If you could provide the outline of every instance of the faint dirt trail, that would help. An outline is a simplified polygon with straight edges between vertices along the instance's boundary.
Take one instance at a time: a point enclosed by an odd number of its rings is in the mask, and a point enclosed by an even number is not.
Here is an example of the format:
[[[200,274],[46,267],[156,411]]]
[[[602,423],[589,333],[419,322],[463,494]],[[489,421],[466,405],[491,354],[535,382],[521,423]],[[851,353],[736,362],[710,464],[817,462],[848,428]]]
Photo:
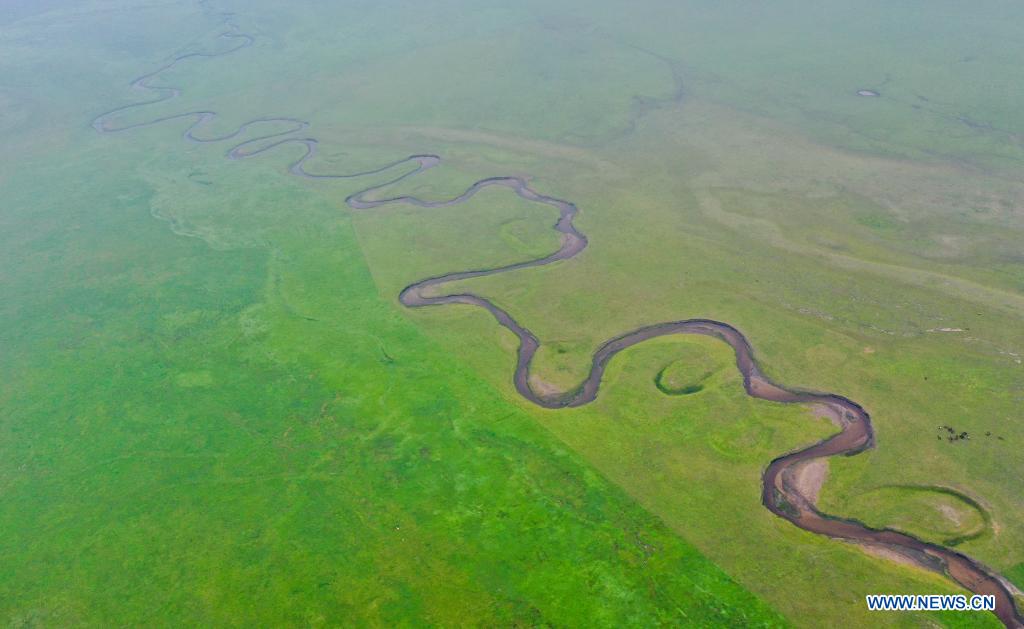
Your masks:
[[[440,165],[441,157],[429,154],[412,155],[371,170],[344,174],[319,174],[306,171],[305,164],[317,153],[318,139],[300,134],[310,123],[290,117],[264,117],[247,121],[229,134],[204,137],[196,133],[218,116],[214,111],[196,110],[118,126],[111,121],[123,113],[177,98],[181,93],[178,87],[153,84],[159,75],[185,61],[229,55],[254,44],[253,37],[240,31],[228,18],[220,38],[235,44],[221,51],[183,53],[157,69],[130,81],[131,89],[156,95],[152,98],[118,107],[97,116],[91,126],[101,134],[114,134],[177,120],[190,121],[182,135],[188,141],[214,144],[243,138],[251,128],[267,124],[284,125],[285,129],[229,144],[226,155],[230,159],[246,159],[285,145],[302,145],[306,151],[288,166],[289,173],[311,179],[347,179],[385,173],[397,173],[346,198],[346,204],[354,210],[367,210],[400,204],[432,209],[462,204],[486,187],[505,187],[526,201],[552,206],[560,215],[553,227],[561,236],[561,245],[553,254],[500,267],[453,272],[420,280],[402,289],[398,300],[410,308],[462,303],[483,308],[520,340],[513,378],[515,388],[524,398],[541,407],[552,409],[583,406],[596,398],[606,366],[617,353],[647,340],[667,335],[696,334],[717,338],[732,347],[746,392],[752,397],[782,403],[808,405],[834,419],[841,429],[836,435],[772,460],[763,473],[762,504],[773,513],[807,531],[857,543],[903,558],[913,565],[940,572],[975,594],[992,594],[997,602],[995,613],[1007,627],[1024,628],[1024,618],[1016,608],[1007,582],[992,570],[961,553],[891,529],[875,529],[856,521],[825,514],[817,509],[815,496],[802,493],[799,472],[801,466],[827,457],[855,455],[875,446],[874,434],[869,414],[859,404],[842,396],[785,387],[768,379],[759,368],[749,341],[739,330],[724,322],[705,319],[688,319],[645,326],[607,341],[594,353],[589,374],[573,391],[537,393],[530,385],[530,366],[541,341],[505,311],[487,299],[471,293],[441,294],[436,289],[451,282],[543,266],[572,258],[588,246],[587,237],[573,225],[579,210],[573,203],[538,193],[522,177],[493,177],[480,180],[449,200],[430,201],[411,196],[380,197],[384,188]]]

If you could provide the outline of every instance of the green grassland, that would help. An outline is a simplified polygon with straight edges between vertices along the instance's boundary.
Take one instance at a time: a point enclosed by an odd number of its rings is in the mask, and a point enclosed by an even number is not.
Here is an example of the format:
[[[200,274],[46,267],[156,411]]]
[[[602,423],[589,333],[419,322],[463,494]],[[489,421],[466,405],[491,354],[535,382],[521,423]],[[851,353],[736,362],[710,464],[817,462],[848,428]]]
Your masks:
[[[988,515],[983,506],[966,496],[948,488],[921,486],[884,486],[868,490],[856,497],[849,503],[847,513],[864,521],[874,521],[875,526],[886,526],[902,530],[909,530],[918,537],[953,546],[992,532]],[[916,527],[924,527],[919,530],[912,530]]]
[[[215,161],[207,174],[216,184],[187,192],[177,183],[162,189],[135,177],[96,175],[92,189],[74,199],[78,220],[52,231],[63,252],[18,273],[6,304],[4,418],[2,614],[9,623],[50,626],[132,624],[279,625],[438,623],[660,624],[685,614],[696,622],[781,623],[781,619],[507,403],[378,299],[345,216],[288,181],[227,174]],[[273,245],[212,247],[203,239],[179,238],[145,211],[167,193],[199,203],[229,202],[230,186],[243,184],[264,199],[245,208],[270,216],[288,207],[290,218],[262,233]],[[211,160],[160,157],[151,166],[179,171]],[[25,195],[48,194],[37,185],[21,184]],[[103,161],[105,167],[128,165],[121,156]],[[96,174],[93,164],[65,168]],[[243,240],[236,232],[215,243]],[[18,249],[30,256],[39,246]]]
[[[1024,563],[1021,563],[1007,571],[1006,576],[1012,581],[1019,586],[1024,582]]]
[[[281,161],[227,163],[217,147],[188,147],[171,125],[117,138],[98,137],[88,126],[90,110],[104,107],[102,95],[84,106],[53,76],[32,84],[42,111],[25,106],[25,121],[9,131],[15,150],[4,157],[3,270],[0,507],[0,618],[12,626],[553,624],[621,626],[676,623],[782,625],[785,621],[500,395],[378,297],[345,212],[280,173]],[[20,27],[22,39],[53,23],[71,29],[84,66],[97,57],[90,29],[108,14],[57,15]],[[535,250],[531,223],[505,223],[511,255]],[[137,22],[117,11],[121,28],[177,28],[172,7]],[[207,23],[192,15],[177,31],[182,40]],[[150,56],[158,60],[165,44],[154,34]],[[16,59],[27,77],[34,57]],[[43,57],[34,71],[53,64]]]
[[[423,151],[443,155],[443,166],[386,190],[440,200],[492,174],[529,176],[535,190],[578,203],[590,247],[568,263],[460,283],[507,309],[544,342],[534,367],[538,386],[569,388],[581,379],[598,344],[640,324],[691,317],[727,320],[748,334],[767,373],[787,384],[841,393],[865,405],[876,422],[878,449],[830,464],[820,498],[823,510],[948,541],[1020,583],[1024,554],[1024,510],[1017,471],[1024,463],[1024,353],[1021,184],[1020,44],[1011,35],[1021,10],[1013,4],[838,3],[560,3],[278,4],[264,3],[147,4],[108,0],[14,9],[2,24],[0,203],[0,617],[14,625],[220,624],[587,624],[991,625],[988,614],[867,614],[864,593],[956,591],[947,580],[796,529],[760,506],[760,474],[767,461],[835,430],[805,410],[747,398],[724,345],[708,339],[664,339],[631,349],[614,360],[597,402],[562,413],[533,408],[511,388],[516,340],[480,311],[461,306],[406,312],[395,299],[402,286],[428,275],[530,259],[557,247],[551,210],[490,189],[457,208],[346,211],[343,198],[375,181],[306,182],[284,173],[297,147],[241,162],[222,159],[228,145],[189,145],[176,122],[113,136],[97,136],[87,123],[100,112],[139,97],[126,82],[182,52],[217,49],[225,10],[256,42],[234,55],[179,65],[157,82],[183,87],[181,98],[125,113],[125,124],[202,108],[220,113],[202,135],[224,134],[261,115],[304,118],[321,144],[312,172],[356,172]],[[970,440],[946,441],[939,424],[970,432]],[[673,69],[683,77],[687,97],[674,104]],[[970,499],[914,489],[945,486]],[[862,86],[883,92],[876,100],[854,95]]]

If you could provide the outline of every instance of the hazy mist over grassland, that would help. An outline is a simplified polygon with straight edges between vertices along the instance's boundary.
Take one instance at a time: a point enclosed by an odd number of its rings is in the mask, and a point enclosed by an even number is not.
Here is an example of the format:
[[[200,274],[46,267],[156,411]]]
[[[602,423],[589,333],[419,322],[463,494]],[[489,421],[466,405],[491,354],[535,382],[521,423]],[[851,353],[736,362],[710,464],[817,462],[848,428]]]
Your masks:
[[[180,97],[118,113],[112,121],[125,126],[190,111],[217,112],[196,134],[211,139],[256,118],[287,117],[310,123],[294,136],[320,140],[309,172],[358,173],[422,152],[442,156],[442,165],[379,193],[443,200],[485,176],[525,175],[535,190],[577,203],[590,246],[572,261],[448,286],[487,296],[531,329],[543,343],[533,369],[537,388],[570,389],[585,375],[594,348],[624,331],[659,321],[703,316],[730,322],[749,336],[766,371],[783,383],[848,395],[872,412],[878,448],[830,463],[819,501],[822,510],[955,546],[1024,586],[1024,416],[1024,52],[1021,3],[885,2],[141,2],[85,1],[0,4],[0,402],[0,618],[13,625],[251,624],[542,624],[619,626],[661,624],[991,624],[989,614],[866,614],[864,593],[956,591],[942,578],[797,529],[760,506],[760,473],[770,460],[836,430],[806,410],[747,398],[727,348],[708,339],[661,339],[615,358],[596,403],[561,413],[537,409],[511,387],[516,341],[485,313],[460,306],[409,311],[395,300],[402,287],[426,276],[535,258],[557,248],[553,211],[493,189],[451,208],[349,210],[346,196],[391,178],[386,173],[342,181],[303,181],[286,172],[302,152],[295,143],[246,161],[224,159],[232,145],[285,127],[267,122],[230,142],[199,144],[182,140],[185,119],[103,136],[89,124],[106,110],[155,97],[128,84],[183,54],[229,50],[225,32],[248,33],[253,45],[224,56],[188,59],[151,82],[181,88]],[[654,380],[664,370],[693,395],[665,395]],[[970,433],[970,440],[948,441],[939,425]]]

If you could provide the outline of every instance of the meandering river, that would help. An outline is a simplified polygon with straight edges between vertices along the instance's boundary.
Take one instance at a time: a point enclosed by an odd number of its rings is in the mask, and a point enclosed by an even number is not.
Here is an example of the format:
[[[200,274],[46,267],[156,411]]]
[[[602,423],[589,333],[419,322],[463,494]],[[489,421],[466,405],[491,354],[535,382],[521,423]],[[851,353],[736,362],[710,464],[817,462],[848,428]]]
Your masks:
[[[436,155],[413,155],[367,171],[343,174],[319,174],[306,171],[305,164],[316,154],[318,139],[301,134],[310,124],[291,117],[265,117],[249,120],[227,135],[203,136],[200,130],[217,117],[216,112],[205,110],[190,111],[139,122],[118,125],[113,121],[124,113],[179,97],[179,87],[152,84],[162,73],[187,60],[229,55],[253,44],[254,39],[228,22],[221,38],[231,44],[220,51],[182,54],[155,70],[131,80],[130,87],[153,97],[114,108],[96,117],[91,124],[101,134],[119,133],[175,120],[190,121],[182,135],[189,142],[226,143],[228,159],[246,159],[285,145],[305,146],[303,154],[289,165],[289,172],[300,177],[320,179],[348,179],[384,173],[396,174],[345,199],[351,209],[361,211],[401,204],[432,208],[461,204],[486,187],[503,186],[525,200],[557,208],[559,217],[553,228],[561,237],[560,247],[549,255],[500,267],[458,271],[417,281],[400,291],[399,300],[406,307],[415,308],[464,303],[487,310],[500,325],[518,336],[519,345],[513,380],[516,390],[531,403],[550,409],[582,406],[596,399],[606,367],[618,352],[655,337],[682,334],[698,334],[717,338],[732,347],[749,396],[781,403],[809,405],[826,414],[840,427],[838,434],[772,460],[765,468],[762,479],[762,502],[769,511],[807,531],[895,552],[913,564],[944,574],[972,593],[994,595],[996,602],[995,613],[1007,627],[1024,628],[1024,618],[1016,608],[1009,586],[997,573],[966,555],[895,530],[871,528],[860,522],[822,513],[811,496],[802,493],[796,481],[797,471],[805,463],[826,457],[855,455],[875,446],[873,427],[868,412],[855,402],[839,395],[789,388],[768,379],[759,368],[750,342],[739,330],[724,322],[705,319],[689,319],[653,324],[623,334],[604,343],[594,353],[589,374],[577,388],[557,394],[537,394],[529,384],[530,367],[541,342],[532,332],[488,299],[470,292],[445,294],[440,287],[459,280],[500,274],[570,260],[587,247],[587,237],[574,226],[579,210],[573,203],[541,194],[520,177],[495,177],[479,180],[455,198],[434,202],[411,196],[382,196],[386,187],[440,165],[442,159]],[[247,135],[248,130],[269,124],[282,129],[230,144]]]

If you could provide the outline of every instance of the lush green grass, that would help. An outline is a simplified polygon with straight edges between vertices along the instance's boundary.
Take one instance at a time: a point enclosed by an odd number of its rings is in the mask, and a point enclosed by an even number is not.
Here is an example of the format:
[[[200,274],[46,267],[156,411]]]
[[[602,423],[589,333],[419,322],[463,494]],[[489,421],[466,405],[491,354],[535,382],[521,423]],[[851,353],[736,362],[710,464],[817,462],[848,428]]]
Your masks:
[[[1006,571],[1006,576],[1014,583],[1020,587],[1024,586],[1024,563],[1021,563]]]
[[[2,28],[0,272],[0,432],[0,616],[43,624],[556,624],[632,625],[782,622],[761,600],[799,624],[988,623],[989,615],[867,615],[864,593],[947,591],[948,581],[797,530],[759,506],[759,474],[769,459],[834,430],[805,412],[744,397],[725,347],[706,339],[665,340],[633,349],[614,361],[601,397],[592,406],[558,414],[531,408],[510,387],[514,340],[482,312],[459,307],[404,313],[394,300],[402,285],[430,274],[515,261],[553,249],[552,212],[491,189],[459,208],[345,213],[340,200],[366,182],[301,182],[282,173],[297,148],[240,163],[221,159],[226,147],[185,144],[174,125],[99,138],[87,126],[90,117],[131,97],[125,82],[179,52],[215,48],[222,9],[257,40],[238,55],[182,65],[161,80],[185,88],[180,99],[125,115],[125,123],[197,108],[220,111],[210,136],[258,116],[304,117],[323,144],[311,171],[359,171],[418,151],[443,154],[445,165],[400,185],[401,192],[443,199],[485,175],[528,174],[537,190],[579,203],[591,247],[570,263],[466,283],[504,306],[543,340],[535,375],[558,388],[575,385],[599,342],[640,324],[697,316],[727,320],[747,332],[768,372],[784,383],[839,392],[867,405],[876,422],[880,447],[869,454],[831,462],[822,508],[941,537],[947,534],[931,503],[893,497],[865,503],[865,492],[886,484],[960,487],[989,510],[993,531],[959,548],[1009,572],[1024,559],[1024,515],[1013,470],[1024,465],[1020,417],[1024,347],[1020,146],[1018,7],[899,4],[599,3],[467,3],[454,1],[409,5],[211,3],[206,6],[70,2],[51,13],[20,10]],[[672,93],[669,66],[672,59],[686,79],[687,98],[681,107],[640,108]],[[972,433],[970,442],[937,441],[939,423]],[[653,381],[663,368],[669,390],[702,385],[689,395],[662,395]],[[859,86],[882,90],[879,100],[852,95]]]
[[[692,350],[699,348],[693,346],[682,345],[674,351],[670,361],[665,364],[657,373],[654,379],[655,386],[666,395],[686,395],[698,393],[704,389],[708,380],[716,374],[716,368],[721,369],[723,365],[716,365],[708,358],[706,353]],[[730,367],[726,364],[725,369]]]
[[[875,417],[880,448],[864,456],[834,461],[822,498],[826,511],[855,514],[874,524],[892,520],[883,510],[854,505],[865,490],[885,483],[961,486],[990,507],[997,534],[962,543],[961,549],[1003,569],[1020,561],[1024,538],[1016,478],[1004,472],[1023,465],[1020,433],[1022,274],[1014,243],[1020,242],[1022,188],[1003,174],[1016,168],[1014,141],[993,133],[978,139],[994,149],[977,155],[991,170],[965,168],[969,143],[948,130],[964,123],[945,119],[938,130],[932,114],[887,116],[884,111],[917,111],[910,102],[864,101],[838,82],[857,87],[856,66],[800,66],[800,83],[783,104],[763,96],[792,88],[765,86],[777,75],[762,70],[754,91],[733,76],[740,63],[703,53],[699,61],[684,55],[694,89],[683,107],[652,112],[631,135],[557,160],[537,158],[538,189],[577,202],[584,210],[579,222],[592,246],[571,264],[468,282],[451,290],[474,290],[497,300],[546,342],[536,360],[537,379],[566,389],[579,381],[588,366],[590,353],[606,339],[641,324],[693,316],[715,317],[737,324],[751,337],[768,371],[783,382],[842,393],[865,404]],[[420,315],[443,341],[514,396],[507,384],[513,343],[485,317],[453,310]],[[393,295],[405,283],[429,274],[461,268],[442,251],[417,256],[417,266],[396,258],[375,241],[385,218],[357,216],[357,224],[383,295]],[[878,590],[877,559],[865,557],[863,570],[845,558],[836,562],[835,575],[764,595],[793,615],[828,582],[856,581]],[[833,126],[812,115],[800,117],[785,105],[815,89],[819,107],[883,107]],[[710,538],[702,548],[752,588],[769,588],[762,561],[717,555]],[[602,468],[616,480],[655,477],[668,486],[674,468],[652,472],[647,458],[641,472],[621,457],[609,457]],[[900,511],[904,527],[923,534],[942,526],[932,510],[911,505]],[[693,522],[665,515],[688,489],[677,488],[646,504],[695,540]],[[756,504],[743,518],[709,518],[715,535],[748,536]],[[884,50],[893,63],[926,63],[940,43],[921,33],[929,45],[903,56]],[[935,439],[939,423],[971,432],[972,441],[952,443]],[[812,60],[814,53],[847,54],[840,45],[810,49],[802,39],[790,38],[805,49],[788,63]],[[431,215],[402,215],[400,221],[420,220],[409,232],[432,232]],[[450,167],[485,173],[506,169],[495,159],[490,170],[458,162]],[[1016,71],[998,64],[985,68],[1004,83]],[[626,437],[608,429],[594,449]],[[819,77],[832,72],[826,104]],[[432,181],[456,181],[451,171],[432,174]],[[647,383],[664,363],[645,365]],[[702,75],[717,72],[718,84],[703,84]],[[646,402],[637,398],[629,402],[646,414]],[[722,48],[737,43],[716,33]],[[805,442],[806,438],[775,450],[774,455]],[[854,614],[858,599],[851,595],[847,613]],[[494,346],[506,348],[504,357],[492,356]],[[1014,47],[1008,38],[990,45]],[[474,260],[486,257],[487,247],[481,247]],[[945,84],[933,76],[932,91]],[[725,471],[707,477],[717,484]]]
[[[63,86],[57,71],[12,98],[48,103],[41,114],[26,105],[24,119],[8,131],[15,151],[4,155],[0,385],[0,530],[0,618],[13,626],[222,625],[532,625],[785,624],[781,618],[494,390],[380,299],[345,213],[280,172],[283,159],[227,163],[220,148],[188,147],[170,126],[121,137],[98,137],[88,126],[90,109],[70,98],[81,85]],[[84,61],[104,56],[90,29],[110,13],[41,16],[38,23],[20,23],[5,44],[22,55],[5,72],[41,72],[77,46]],[[531,221],[510,222],[498,206],[510,257],[539,248]],[[50,58],[30,44],[41,28],[55,23],[73,34]],[[211,24],[194,15],[179,25],[170,6],[167,18],[147,25],[154,31],[176,28],[182,42]],[[134,15],[115,12],[111,30],[141,28]],[[85,91],[101,110],[103,96]]]
[[[629,187],[618,180],[592,190],[581,185],[599,185],[591,175],[579,185],[555,166],[540,188],[579,201],[584,212],[580,222],[591,238],[591,247],[570,264],[467,283],[467,287],[492,296],[551,344],[537,355],[537,373],[542,379],[567,388],[579,380],[594,348],[604,340],[637,325],[690,316],[708,316],[736,323],[750,335],[768,370],[784,382],[839,392],[868,405],[879,430],[879,449],[864,457],[840,461],[823,497],[830,509],[842,512],[844,502],[871,486],[888,483],[962,485],[991,505],[1001,535],[968,544],[993,564],[1013,565],[1022,546],[1014,479],[1003,474],[1004,463],[1019,460],[1020,347],[1019,315],[987,293],[975,295],[932,277],[921,278],[900,266],[877,269],[848,254],[836,259],[775,244],[759,224],[730,228],[706,215],[696,194],[666,176],[639,174]],[[368,247],[384,295],[425,274]],[[816,206],[791,193],[768,198],[774,207],[803,208],[810,221]],[[951,444],[935,439],[939,423],[970,431],[973,440]],[[445,259],[439,254],[425,271],[443,271]],[[420,215],[421,229],[428,230],[429,216]],[[959,328],[967,332],[942,332],[942,328]],[[915,466],[906,466],[907,455],[914,456]],[[358,217],[359,225],[379,220]],[[564,173],[579,166],[565,164]]]
[[[831,433],[834,427],[800,409],[774,405],[750,399],[743,392],[727,347],[708,339],[688,338],[660,341],[634,348],[613,363],[602,395],[593,405],[567,412],[535,411],[536,418],[595,465],[747,586],[798,620],[871,626],[917,622],[921,619],[903,615],[879,616],[865,611],[862,596],[878,591],[917,592],[947,591],[948,583],[935,575],[906,569],[868,555],[850,545],[832,542],[800,531],[770,515],[760,504],[760,475],[766,461],[786,451]],[[508,371],[514,360],[514,343],[492,331],[493,322],[471,310],[455,308],[447,313],[418,313],[480,370]],[[697,357],[696,363],[714,363],[716,372],[700,393],[684,396],[664,396],[652,381],[660,366],[680,356]],[[503,355],[475,358],[473,348],[479,335],[504,348]],[[988,623],[988,616],[942,617],[942,623]]]
[[[921,538],[948,545],[956,545],[992,532],[988,516],[981,505],[956,491],[940,487],[919,487],[883,486],[865,492],[848,503],[846,513],[876,526],[886,526],[910,532]]]
[[[304,192],[299,183],[266,176],[266,169],[234,170],[214,155],[190,157],[150,156],[129,148],[95,163],[64,164],[55,174],[90,178],[93,185],[67,202],[23,171],[14,199],[51,199],[55,206],[11,218],[21,234],[39,233],[36,242],[9,242],[10,265],[28,258],[5,287],[3,469],[0,614],[12,624],[75,625],[148,624],[250,625],[255,624],[671,624],[683,617],[702,623],[782,623],[781,619],[568,451],[379,300],[344,213]],[[240,220],[197,227],[195,214],[177,230],[200,238],[181,238],[150,216],[149,209],[166,208],[167,194],[183,209],[219,204],[222,219],[234,210]],[[159,182],[155,173],[180,173],[202,165],[212,185],[186,187],[173,175]],[[243,212],[267,219],[258,233],[250,233]],[[144,180],[128,165],[141,157]]]

